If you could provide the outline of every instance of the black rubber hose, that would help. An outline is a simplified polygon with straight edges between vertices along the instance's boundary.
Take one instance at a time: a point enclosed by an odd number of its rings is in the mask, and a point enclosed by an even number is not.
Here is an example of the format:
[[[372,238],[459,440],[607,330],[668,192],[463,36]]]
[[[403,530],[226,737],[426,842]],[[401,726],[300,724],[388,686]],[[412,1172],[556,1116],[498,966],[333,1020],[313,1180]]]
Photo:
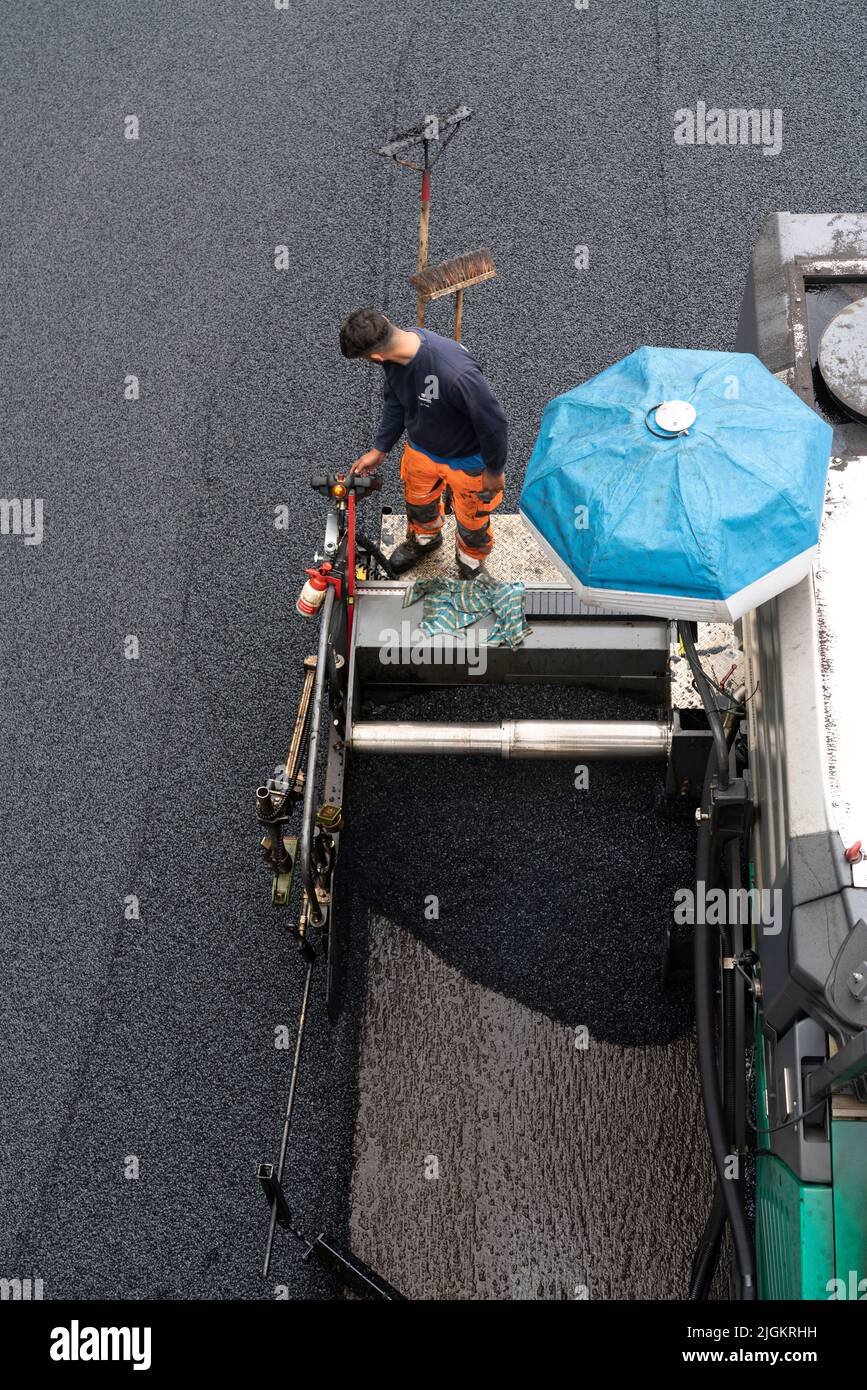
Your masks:
[[[717,1267],[727,1216],[725,1199],[721,1185],[718,1179],[714,1185],[712,1205],[693,1260],[688,1297],[692,1302],[706,1299]],[[723,1064],[723,1089],[726,1130],[732,1143],[737,1142],[737,1091],[734,1069],[738,1060],[734,1053],[734,972],[726,972],[723,978],[724,990],[723,1006],[724,1018],[724,1037],[729,1041]],[[734,841],[726,846],[727,861],[739,853],[738,842]],[[727,735],[727,745],[730,751],[738,725],[733,721]],[[726,950],[730,951],[730,943],[725,941]],[[739,882],[728,884],[735,887],[739,886]],[[727,866],[731,874],[732,867],[730,862]]]
[[[707,716],[714,743],[714,754],[716,762],[716,771],[722,786],[727,786],[729,781],[729,761],[727,741],[721,717],[711,689],[697,654],[689,626],[687,622],[678,622],[678,632],[700,697]]]
[[[356,549],[368,553],[382,568],[389,579],[397,578],[388,558],[384,554],[378,545],[364,535],[356,533]]]
[[[737,1111],[745,1104],[745,1090],[737,1081],[744,1075],[744,1058],[742,1049],[745,1045],[744,1030],[737,1025],[744,1017],[738,1006],[745,987],[743,975],[736,968],[723,971],[722,992],[723,1032],[723,1061],[722,1070],[723,1092],[727,1131],[730,1144],[736,1148],[742,1146],[744,1119]],[[740,856],[740,840],[733,835],[724,846],[727,889],[737,891],[741,885]],[[743,948],[743,933],[736,919],[729,923],[724,945],[727,954],[738,958]]]
[[[706,1300],[718,1262],[727,1216],[726,1202],[721,1184],[717,1177],[714,1184],[711,1208],[693,1260],[688,1297],[692,1301]],[[707,765],[703,789],[702,804],[708,795],[710,784],[710,771],[714,761],[711,757]],[[708,861],[705,883],[707,889],[715,885],[709,880],[714,866]],[[701,868],[697,863],[697,876]],[[726,1123],[730,1133],[732,1127]]]
[[[724,970],[721,988],[722,1032],[722,1089],[727,1141],[730,1146],[735,1143],[735,1095],[734,1074],[737,1063],[735,1029],[735,985],[741,981],[734,970]]]
[[[725,1199],[718,1180],[715,1184],[711,1209],[693,1260],[688,1297],[690,1301],[701,1301],[706,1299],[718,1262],[722,1239],[727,1217]]]
[[[717,1058],[714,1000],[714,967],[718,954],[718,935],[706,924],[696,922],[694,930],[694,965],[696,1034],[702,1097],[708,1135],[734,1244],[742,1300],[755,1300],[757,1296],[754,1248],[740,1186],[726,1174],[726,1163],[729,1153]],[[707,885],[712,868],[713,848],[711,841],[709,813],[710,790],[716,758],[714,754],[709,759],[702,796],[696,857],[696,883]]]

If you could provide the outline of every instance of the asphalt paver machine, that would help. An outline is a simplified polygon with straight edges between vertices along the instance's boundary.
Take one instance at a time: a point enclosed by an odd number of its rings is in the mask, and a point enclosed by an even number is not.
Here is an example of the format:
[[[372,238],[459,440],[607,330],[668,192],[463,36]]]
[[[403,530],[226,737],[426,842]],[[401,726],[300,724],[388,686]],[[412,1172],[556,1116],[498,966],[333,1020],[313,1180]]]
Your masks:
[[[311,480],[326,503],[325,541],[309,572],[299,607],[319,620],[318,649],[304,663],[299,709],[283,770],[256,790],[257,819],[274,902],[298,940],[307,972],[279,1158],[257,1172],[271,1207],[266,1273],[276,1230],[285,1226],[357,1290],[379,1299],[400,1297],[386,1281],[321,1235],[311,1241],[296,1229],[282,1184],[314,965],[327,970],[327,1007],[332,1019],[340,1013],[347,923],[344,780],[347,761],[380,755],[657,760],[668,797],[696,814],[696,899],[716,886],[736,909],[715,920],[661,923],[661,969],[667,979],[689,969],[694,981],[700,1083],[717,1181],[686,1296],[707,1297],[728,1226],[734,1258],[733,1295],[744,1299],[858,1297],[867,1295],[867,877],[858,837],[867,817],[867,765],[859,720],[861,534],[867,510],[867,217],[793,217],[781,213],[763,225],[746,291],[737,346],[756,355],[833,425],[835,446],[816,573],[744,617],[736,629],[744,660],[743,684],[734,691],[703,667],[694,625],[585,606],[567,583],[549,579],[525,582],[524,603],[530,630],[519,646],[491,646],[481,675],[447,637],[420,637],[418,611],[403,606],[411,580],[392,577],[376,513],[377,480],[336,470]],[[654,708],[638,721],[508,720],[491,723],[436,723],[369,717],[369,704],[388,711],[388,697],[427,687],[469,682],[569,683],[630,691]],[[701,704],[680,708],[672,693],[673,657],[687,661]]]
[[[757,242],[739,323],[737,347],[754,353],[833,427],[833,442],[818,562],[807,579],[743,618],[747,689],[756,691],[745,707],[753,809],[748,862],[752,885],[772,897],[755,932],[756,1098],[756,1245],[760,1296],[792,1299],[867,1297],[867,871],[860,842],[867,824],[867,747],[863,727],[864,643],[861,592],[865,574],[863,539],[867,522],[867,216],[778,214],[765,221]]]

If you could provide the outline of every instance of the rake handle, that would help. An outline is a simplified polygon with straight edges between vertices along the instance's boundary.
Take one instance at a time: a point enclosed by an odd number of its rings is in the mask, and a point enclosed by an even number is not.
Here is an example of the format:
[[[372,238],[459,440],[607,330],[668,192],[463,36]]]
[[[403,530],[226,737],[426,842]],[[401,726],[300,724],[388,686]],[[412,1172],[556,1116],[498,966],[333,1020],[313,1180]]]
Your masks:
[[[428,253],[430,210],[430,171],[425,167],[422,174],[419,227],[418,270],[423,271],[427,265]],[[423,326],[425,319],[425,300],[420,291],[417,296],[417,326]]]
[[[463,289],[458,289],[455,293],[454,318],[454,338],[457,343],[461,341],[463,303],[463,297],[464,293]]]

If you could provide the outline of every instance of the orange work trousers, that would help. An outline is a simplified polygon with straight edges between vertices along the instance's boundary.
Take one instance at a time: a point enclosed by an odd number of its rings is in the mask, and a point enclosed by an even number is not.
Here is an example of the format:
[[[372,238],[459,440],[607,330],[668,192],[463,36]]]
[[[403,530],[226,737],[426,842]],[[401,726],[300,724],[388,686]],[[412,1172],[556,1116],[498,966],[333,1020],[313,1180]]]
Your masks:
[[[421,535],[437,535],[444,525],[443,491],[446,484],[450,487],[456,523],[456,543],[458,551],[478,560],[489,554],[494,544],[490,515],[502,501],[503,489],[493,492],[483,489],[482,475],[453,468],[416,448],[407,441],[401,458],[400,475],[404,488],[409,532]]]

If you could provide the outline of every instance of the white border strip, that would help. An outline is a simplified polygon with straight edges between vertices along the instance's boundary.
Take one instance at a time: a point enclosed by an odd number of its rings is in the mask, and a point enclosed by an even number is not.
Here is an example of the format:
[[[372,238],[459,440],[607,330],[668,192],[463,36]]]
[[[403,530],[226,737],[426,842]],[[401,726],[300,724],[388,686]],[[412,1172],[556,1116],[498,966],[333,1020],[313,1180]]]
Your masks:
[[[628,614],[708,622],[732,622],[797,583],[807,575],[818,550],[818,545],[812,546],[724,600],[703,599],[659,594],[648,594],[584,586],[525,513],[519,509],[519,515],[541,550],[563,574],[584,603]]]

